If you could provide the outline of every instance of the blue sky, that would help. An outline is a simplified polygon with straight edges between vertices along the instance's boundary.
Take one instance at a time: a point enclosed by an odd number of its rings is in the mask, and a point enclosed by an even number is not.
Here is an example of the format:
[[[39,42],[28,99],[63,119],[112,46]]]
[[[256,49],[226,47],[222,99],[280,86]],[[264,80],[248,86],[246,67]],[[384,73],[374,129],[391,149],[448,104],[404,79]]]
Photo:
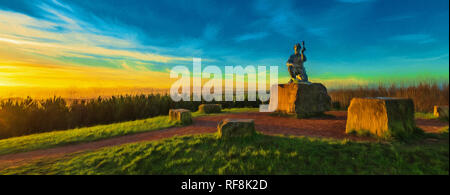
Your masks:
[[[428,78],[448,80],[449,70],[449,0],[425,0],[361,0],[273,1],[262,0],[246,1],[178,1],[174,0],[166,1],[131,0],[124,1],[106,0],[45,0],[41,1],[19,0],[0,0],[0,26],[4,28],[0,35],[0,43],[9,43],[9,49],[0,50],[3,54],[3,61],[14,54],[7,53],[14,46],[16,58],[9,60],[14,62],[27,56],[62,66],[76,64],[81,66],[166,72],[175,65],[191,65],[193,56],[204,58],[204,64],[215,65],[279,65],[280,76],[287,78],[285,62],[293,50],[293,45],[302,40],[306,41],[308,61],[305,65],[311,80],[362,81],[396,80],[409,81]],[[36,49],[36,44],[43,45],[49,49]],[[68,46],[61,49],[54,49],[62,45]],[[11,30],[11,24],[19,27]],[[8,23],[5,20],[18,22]]]

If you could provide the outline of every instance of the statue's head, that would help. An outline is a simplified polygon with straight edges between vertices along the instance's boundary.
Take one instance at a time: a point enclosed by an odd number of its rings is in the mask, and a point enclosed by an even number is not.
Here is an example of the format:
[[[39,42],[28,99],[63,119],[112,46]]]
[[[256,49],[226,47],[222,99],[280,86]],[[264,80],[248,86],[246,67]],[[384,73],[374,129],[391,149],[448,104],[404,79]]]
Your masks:
[[[296,44],[295,44],[294,48],[295,54],[298,54],[301,49],[301,45],[298,43]]]

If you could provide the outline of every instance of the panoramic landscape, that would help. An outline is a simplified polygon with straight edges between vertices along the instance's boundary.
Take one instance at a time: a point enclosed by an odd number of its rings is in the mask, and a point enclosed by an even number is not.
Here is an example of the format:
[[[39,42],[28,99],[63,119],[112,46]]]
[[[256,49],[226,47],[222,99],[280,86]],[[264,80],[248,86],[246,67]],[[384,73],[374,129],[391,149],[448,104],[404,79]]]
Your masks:
[[[428,1],[346,0],[304,1],[122,1],[106,0],[84,1],[48,0],[36,1],[0,1],[0,175],[449,175],[449,2],[445,0]]]

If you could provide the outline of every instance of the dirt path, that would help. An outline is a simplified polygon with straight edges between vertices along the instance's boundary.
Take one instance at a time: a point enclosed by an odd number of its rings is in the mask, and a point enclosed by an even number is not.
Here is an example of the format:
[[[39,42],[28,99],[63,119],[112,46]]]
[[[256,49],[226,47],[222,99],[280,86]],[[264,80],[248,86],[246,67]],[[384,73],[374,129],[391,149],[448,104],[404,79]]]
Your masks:
[[[7,167],[14,166],[36,160],[40,158],[54,158],[78,152],[98,149],[103,147],[114,146],[130,143],[154,140],[166,138],[178,135],[184,135],[210,133],[216,132],[217,123],[224,118],[244,118],[255,119],[256,130],[265,134],[274,135],[288,135],[318,137],[357,140],[363,140],[370,141],[374,139],[359,137],[345,134],[346,115],[346,111],[331,111],[327,113],[333,117],[302,119],[296,119],[285,117],[280,117],[272,116],[267,113],[260,113],[256,112],[250,113],[242,113],[199,117],[194,119],[193,125],[182,127],[177,127],[161,130],[135,134],[91,142],[71,145],[47,149],[38,150],[14,154],[9,154],[0,156],[0,170]],[[416,121],[418,126],[428,132],[435,132],[449,124],[436,120],[426,120],[418,119]]]

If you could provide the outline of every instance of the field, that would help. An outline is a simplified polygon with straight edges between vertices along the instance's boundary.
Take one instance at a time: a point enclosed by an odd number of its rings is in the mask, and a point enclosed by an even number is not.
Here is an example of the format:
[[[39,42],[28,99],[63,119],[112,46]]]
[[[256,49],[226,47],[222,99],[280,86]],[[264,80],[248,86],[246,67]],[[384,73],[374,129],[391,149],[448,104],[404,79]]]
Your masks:
[[[177,123],[169,120],[168,116],[160,116],[152,118],[127,122],[117,123],[109,125],[101,125],[90,127],[61,131],[57,131],[30,135],[7,139],[0,140],[0,155],[29,151],[38,149],[42,149],[70,144],[95,141],[102,139],[109,138],[142,132],[146,132],[181,125]],[[223,110],[223,114],[230,113],[248,111],[252,111],[256,109],[243,108],[241,109],[227,109]],[[193,117],[201,116],[204,114],[198,113],[193,113]]]
[[[293,119],[289,117],[278,117],[280,125],[271,120],[278,116],[253,111],[257,109],[227,109],[224,113],[209,115],[194,113],[195,119],[194,125],[161,130],[156,130],[164,125],[177,125],[165,122],[164,117],[93,127],[99,130],[97,134],[87,131],[73,130],[45,133],[2,140],[2,153],[7,155],[0,155],[0,174],[448,174],[449,152],[448,122],[440,122],[428,114],[418,113],[416,119],[422,127],[426,128],[426,133],[407,142],[394,140],[388,141],[343,134],[345,130],[341,126],[346,122],[338,115],[346,112],[331,112],[336,118]],[[215,134],[217,121],[225,117],[245,117],[257,118],[256,128],[260,133],[253,137],[219,140]],[[286,121],[297,121],[293,126],[300,124],[309,125],[325,121],[322,126],[317,126],[317,131],[299,128],[292,129]],[[125,133],[122,129],[127,125],[146,129],[144,133],[135,130],[126,132],[131,136],[117,136]],[[275,126],[284,126],[284,131],[272,131]],[[151,128],[145,123],[159,121]],[[21,148],[14,143],[26,143]],[[437,128],[431,128],[431,124],[437,124]],[[278,135],[277,132],[284,132],[285,135]],[[105,145],[101,144],[110,141],[114,141]],[[60,141],[51,141],[50,137]],[[332,128],[321,129],[328,126]]]
[[[260,134],[254,137],[225,140],[217,139],[216,134],[177,137],[151,142],[125,145],[106,148],[95,151],[72,155],[57,159],[42,160],[29,164],[0,171],[0,174],[441,174],[448,175],[449,171],[448,166],[449,161],[448,128],[447,131],[436,136],[437,142],[429,143],[421,141],[407,144],[403,143],[385,143],[355,142],[343,140],[319,139],[300,137],[269,136]]]

